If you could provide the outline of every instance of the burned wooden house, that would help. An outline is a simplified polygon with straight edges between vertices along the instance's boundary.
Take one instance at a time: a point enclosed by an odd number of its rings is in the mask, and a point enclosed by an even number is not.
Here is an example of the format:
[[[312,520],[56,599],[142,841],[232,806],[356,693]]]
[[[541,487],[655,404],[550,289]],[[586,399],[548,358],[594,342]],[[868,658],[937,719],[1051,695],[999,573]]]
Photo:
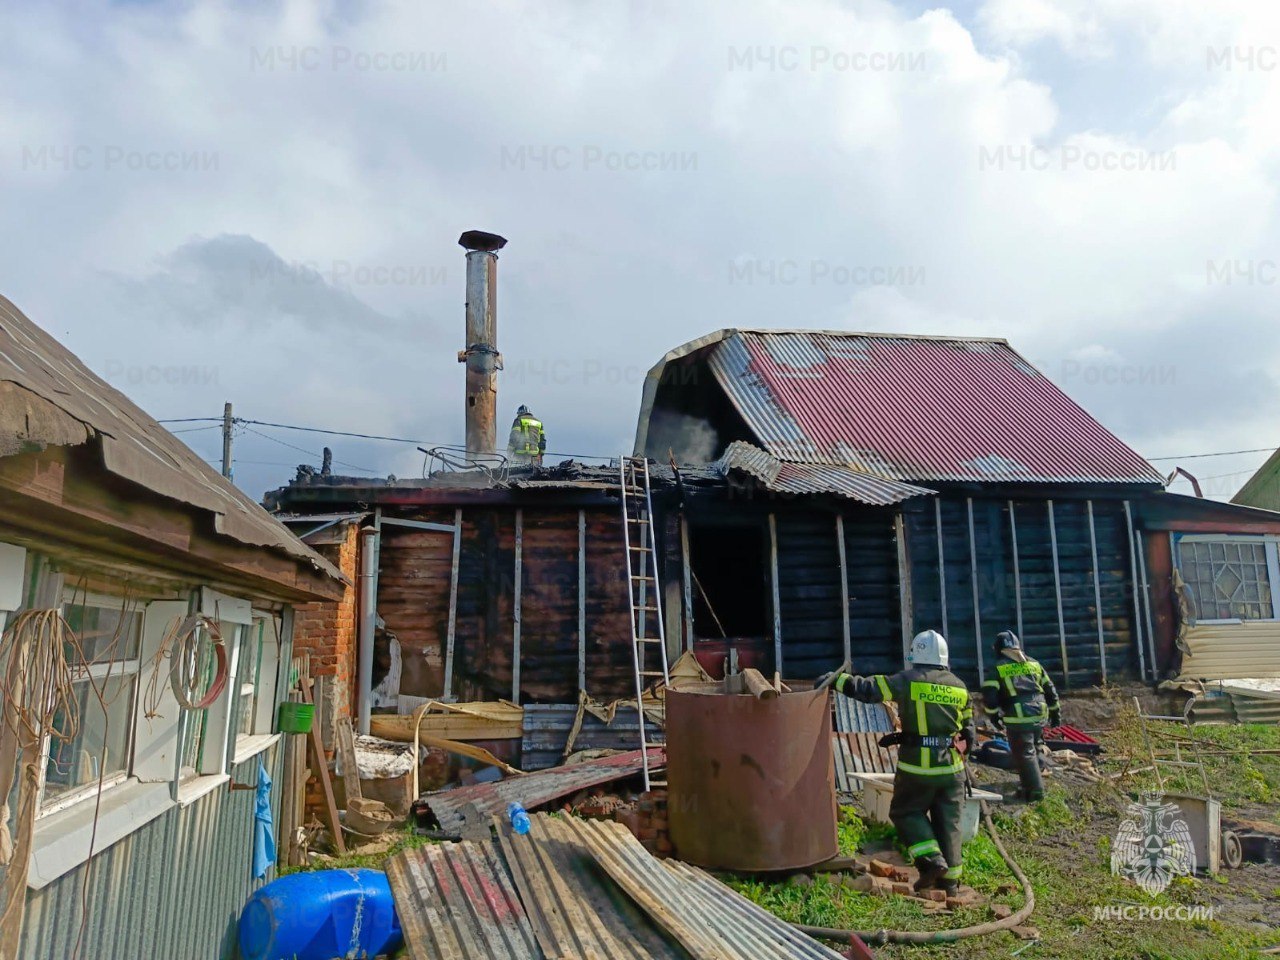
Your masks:
[[[1014,629],[1065,688],[1124,678],[1154,679],[1179,671],[1187,625],[1172,584],[1178,542],[1187,535],[1231,539],[1246,530],[1280,534],[1277,515],[1168,494],[1157,470],[1074,402],[1003,340],[820,332],[723,330],[670,351],[645,380],[634,453],[650,463],[659,593],[669,660],[688,650],[715,676],[728,658],[802,683],[848,659],[858,671],[897,669],[913,632],[933,627],[947,634],[958,674],[976,684],[991,666],[990,642],[999,630]],[[368,597],[362,646],[376,648],[365,672],[365,686],[409,697],[573,703],[581,691],[603,701],[634,694],[626,537],[617,463],[439,472],[419,481],[375,482],[308,474],[271,495],[270,505],[309,541],[336,516],[362,525]],[[1223,580],[1207,567],[1197,583],[1208,590]]]

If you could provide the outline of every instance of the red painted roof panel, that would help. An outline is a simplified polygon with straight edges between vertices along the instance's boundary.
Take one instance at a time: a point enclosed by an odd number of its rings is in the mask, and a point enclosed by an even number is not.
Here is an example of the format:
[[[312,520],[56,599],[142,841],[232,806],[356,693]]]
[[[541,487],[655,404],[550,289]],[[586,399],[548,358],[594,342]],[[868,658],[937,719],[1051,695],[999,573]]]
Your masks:
[[[713,348],[709,362],[717,379],[766,450],[783,461],[848,465],[889,479],[915,481],[1161,484],[1161,474],[1003,341],[821,332],[736,331]]]

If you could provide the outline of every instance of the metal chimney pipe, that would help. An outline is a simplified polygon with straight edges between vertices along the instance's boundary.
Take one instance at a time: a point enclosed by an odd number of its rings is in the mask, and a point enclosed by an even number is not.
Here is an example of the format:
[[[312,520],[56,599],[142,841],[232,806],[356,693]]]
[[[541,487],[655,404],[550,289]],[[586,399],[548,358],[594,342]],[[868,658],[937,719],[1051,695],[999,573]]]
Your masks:
[[[504,237],[482,231],[472,230],[462,233],[458,243],[466,249],[466,349],[458,353],[458,361],[466,363],[466,389],[465,428],[467,457],[474,459],[493,455],[497,449],[496,415],[497,411],[496,372],[502,369],[502,360],[497,348],[497,317],[496,304],[497,252],[508,243]]]

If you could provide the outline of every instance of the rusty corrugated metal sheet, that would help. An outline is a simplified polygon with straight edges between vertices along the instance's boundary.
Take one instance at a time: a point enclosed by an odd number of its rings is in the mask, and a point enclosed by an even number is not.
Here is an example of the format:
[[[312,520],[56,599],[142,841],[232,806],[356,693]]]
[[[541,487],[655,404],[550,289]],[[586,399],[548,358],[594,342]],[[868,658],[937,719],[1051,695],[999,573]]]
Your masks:
[[[716,464],[724,472],[738,470],[755,478],[767,489],[773,492],[795,494],[833,494],[874,506],[892,505],[915,496],[935,495],[933,490],[879,477],[842,465],[789,463],[781,461],[762,449],[743,441],[733,441]]]
[[[422,798],[435,817],[442,831],[458,837],[470,818],[478,818],[478,822],[488,823],[491,817],[504,815],[509,802],[518,802],[529,810],[576,791],[636,774],[642,770],[641,752],[637,750],[596,760],[511,777],[495,783],[483,783],[429,794]],[[660,746],[649,749],[650,768],[665,766],[666,761],[665,751]]]
[[[793,960],[807,958],[837,960],[841,955],[798,931],[698,869],[675,861],[660,861],[649,854],[622,824],[569,819],[565,821],[582,839],[606,873],[662,927],[698,960]]]
[[[709,368],[767,451],[781,460],[801,463],[847,465],[886,478],[910,481],[955,481],[1162,484],[1157,470],[1096,420],[1003,341],[826,332],[731,331],[709,351]]]
[[[503,852],[528,915],[534,934],[547,956],[645,960],[681,960],[687,953],[667,941],[659,930],[625,893],[600,873],[593,856],[569,818],[534,815],[529,835],[518,835],[505,820],[499,823],[499,838]]]
[[[466,960],[483,957],[504,960],[543,960],[544,955],[533,935],[533,930],[494,840],[479,842],[443,843],[406,851],[388,860],[386,869],[409,952],[413,960]]]

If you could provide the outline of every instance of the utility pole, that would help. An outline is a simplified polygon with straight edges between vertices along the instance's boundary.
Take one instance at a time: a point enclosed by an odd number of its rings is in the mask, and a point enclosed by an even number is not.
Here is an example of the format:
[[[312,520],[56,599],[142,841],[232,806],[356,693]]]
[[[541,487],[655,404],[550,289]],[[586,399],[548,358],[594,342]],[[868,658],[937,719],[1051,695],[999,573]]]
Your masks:
[[[224,406],[224,412],[222,430],[222,476],[230,479],[232,475],[232,435],[233,419],[231,402],[226,402]]]

